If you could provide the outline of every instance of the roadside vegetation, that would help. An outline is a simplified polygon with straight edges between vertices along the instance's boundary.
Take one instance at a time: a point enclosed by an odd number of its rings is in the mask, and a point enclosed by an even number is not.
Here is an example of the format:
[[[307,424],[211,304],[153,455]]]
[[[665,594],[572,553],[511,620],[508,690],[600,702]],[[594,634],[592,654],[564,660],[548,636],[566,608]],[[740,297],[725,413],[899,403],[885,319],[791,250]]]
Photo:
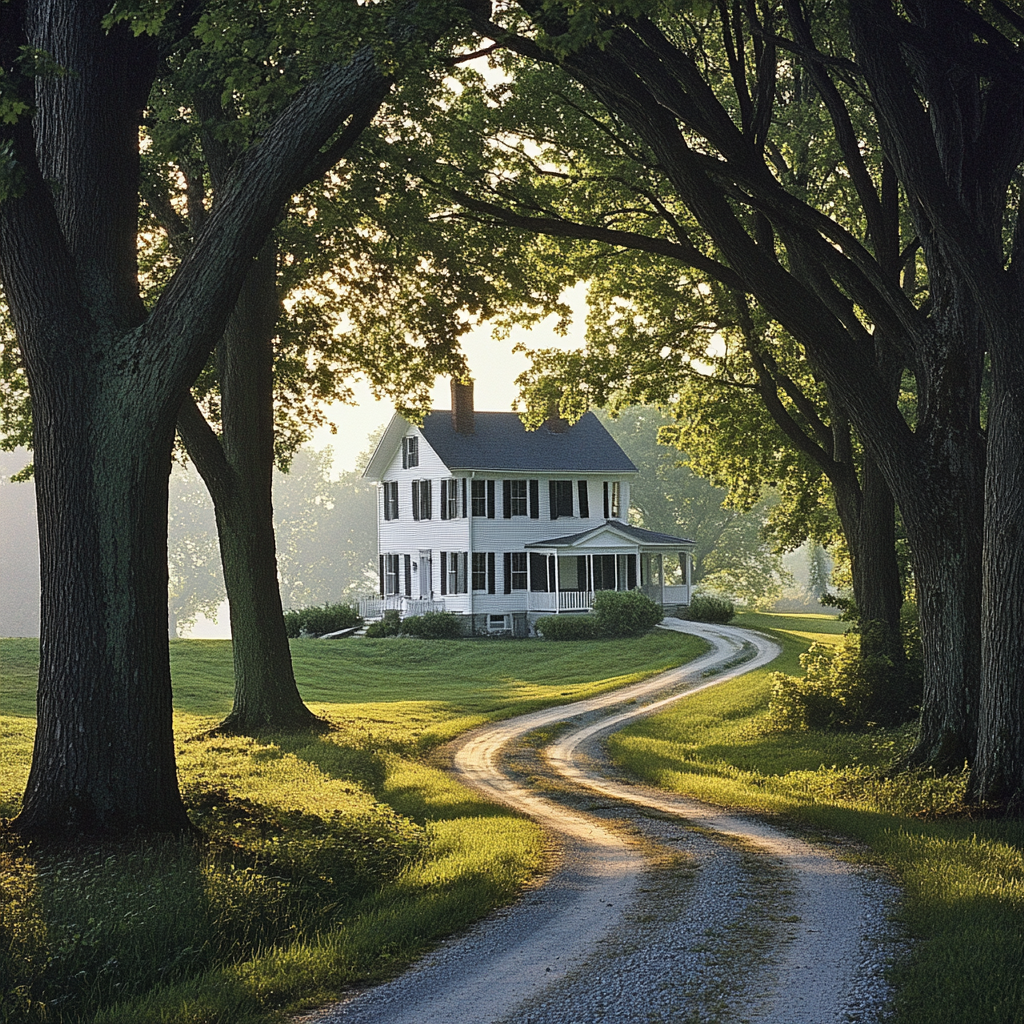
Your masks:
[[[905,890],[901,921],[916,942],[911,959],[897,968],[897,1024],[962,1024],[973,1019],[991,1024],[1020,1024],[1024,1019],[1024,823],[986,818],[963,804],[967,772],[946,775],[889,770],[914,743],[913,726],[858,731],[780,730],[768,715],[775,672],[802,675],[799,657],[814,642],[841,643],[846,624],[824,616],[749,614],[738,615],[734,624],[766,630],[782,643],[784,655],[767,668],[714,688],[610,736],[607,747],[614,761],[648,783],[723,806],[772,814],[796,822],[829,841],[838,836],[857,840],[858,848],[840,847],[840,855],[863,856],[894,871]]]
[[[210,734],[232,705],[232,661],[229,641],[171,641],[178,771],[191,820],[206,833],[202,841],[92,847],[56,857],[7,843],[0,850],[0,1020],[12,1024],[74,1021],[195,1024],[253,1024],[338,997],[346,988],[389,977],[434,942],[511,899],[544,866],[544,836],[534,823],[486,802],[448,778],[430,758],[437,747],[476,724],[583,697],[634,681],[690,659],[705,648],[701,641],[658,630],[637,639],[554,645],[540,641],[292,640],[293,661],[304,701],[335,728],[327,734],[275,734],[253,738]],[[0,817],[14,816],[30,768],[38,647],[33,640],[1,640],[0,645]]]

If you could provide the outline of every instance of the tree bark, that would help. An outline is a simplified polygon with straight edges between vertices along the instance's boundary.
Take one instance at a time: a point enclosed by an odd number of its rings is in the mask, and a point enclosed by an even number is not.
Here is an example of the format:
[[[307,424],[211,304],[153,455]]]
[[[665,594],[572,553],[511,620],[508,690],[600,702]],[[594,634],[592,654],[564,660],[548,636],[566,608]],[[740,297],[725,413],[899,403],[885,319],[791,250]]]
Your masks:
[[[274,462],[273,377],[273,336],[278,314],[275,246],[269,242],[250,269],[230,322],[216,349],[221,393],[222,437],[219,441],[190,397],[178,416],[178,430],[213,499],[231,623],[235,680],[233,710],[219,728],[228,731],[246,733],[311,727],[319,721],[303,703],[296,684],[284,622],[277,567],[272,500],[272,473]]]

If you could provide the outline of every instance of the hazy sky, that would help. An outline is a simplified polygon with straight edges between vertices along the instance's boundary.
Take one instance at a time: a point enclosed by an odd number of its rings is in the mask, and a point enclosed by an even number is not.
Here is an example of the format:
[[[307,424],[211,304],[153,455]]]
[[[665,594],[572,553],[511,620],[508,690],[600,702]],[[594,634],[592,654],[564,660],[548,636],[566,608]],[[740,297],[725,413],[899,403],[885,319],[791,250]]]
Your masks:
[[[582,344],[585,312],[584,292],[581,287],[563,295],[575,311],[572,327],[566,337],[556,335],[553,329],[555,319],[551,318],[530,330],[515,329],[508,339],[497,340],[492,337],[491,329],[485,325],[467,334],[462,342],[475,383],[474,404],[479,411],[508,411],[518,394],[513,380],[529,366],[529,361],[523,353],[513,354],[512,349],[518,341],[532,348],[575,348]],[[365,383],[358,382],[355,386],[357,405],[332,405],[329,415],[337,427],[337,435],[332,435],[327,427],[316,431],[310,444],[315,449],[334,447],[334,470],[339,471],[354,469],[357,455],[366,448],[366,439],[376,427],[389,421],[394,411],[389,403],[375,401]],[[433,389],[434,408],[450,409],[450,379],[440,378]]]

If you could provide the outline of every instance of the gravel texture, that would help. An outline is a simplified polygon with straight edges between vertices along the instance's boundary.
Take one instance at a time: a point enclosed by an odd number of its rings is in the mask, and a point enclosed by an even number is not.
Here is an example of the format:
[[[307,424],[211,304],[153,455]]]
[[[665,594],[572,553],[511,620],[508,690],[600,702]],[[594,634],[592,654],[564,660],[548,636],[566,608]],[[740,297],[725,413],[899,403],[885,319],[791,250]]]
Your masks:
[[[775,645],[751,631],[666,620],[671,627],[707,637],[715,650],[684,668],[601,697],[487,726],[462,739],[453,759],[457,776],[489,795],[526,811],[555,833],[562,853],[550,878],[513,907],[492,915],[459,938],[448,940],[401,977],[301,1019],[320,1024],[593,1024],[606,1021],[618,1024],[883,1024],[892,998],[883,972],[901,950],[888,922],[898,894],[887,882],[779,829],[669,794],[628,784],[603,760],[600,738],[631,719],[772,659]],[[521,745],[521,739],[532,731],[566,720],[573,725],[541,753]],[[736,667],[742,652],[754,658]]]

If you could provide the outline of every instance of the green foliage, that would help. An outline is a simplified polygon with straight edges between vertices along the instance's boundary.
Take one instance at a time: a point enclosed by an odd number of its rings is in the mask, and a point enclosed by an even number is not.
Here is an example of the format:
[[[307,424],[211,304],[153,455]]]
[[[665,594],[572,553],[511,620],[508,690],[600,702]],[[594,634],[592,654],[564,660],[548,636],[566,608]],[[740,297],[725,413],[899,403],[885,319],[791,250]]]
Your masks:
[[[397,636],[401,633],[401,615],[397,609],[386,609],[381,620],[372,623],[367,627],[365,636],[372,639]]]
[[[878,656],[871,658],[862,658],[860,636],[852,632],[846,634],[839,645],[815,643],[800,659],[805,671],[803,678],[777,673],[772,674],[772,693],[767,719],[768,728],[781,730],[820,729],[857,729],[865,724],[873,689],[892,673],[893,665],[889,659]]]
[[[454,613],[433,611],[417,616],[409,616],[401,621],[401,634],[427,639],[453,639],[462,636],[460,617]]]
[[[538,618],[535,625],[536,630],[547,640],[564,641],[593,640],[599,635],[598,622],[595,616],[587,614],[565,614]]]
[[[641,635],[649,631],[663,619],[664,614],[660,606],[638,590],[628,591],[617,591],[607,590],[596,592],[593,602],[593,613],[596,619],[597,634],[609,637],[631,637]]]
[[[287,635],[291,638],[303,636],[317,636],[361,625],[362,620],[354,606],[342,602],[315,607],[287,611],[284,615]]]
[[[692,596],[690,604],[685,608],[681,609],[679,615],[684,620],[723,624],[730,622],[736,614],[735,606],[728,599],[712,595],[698,594]]]

